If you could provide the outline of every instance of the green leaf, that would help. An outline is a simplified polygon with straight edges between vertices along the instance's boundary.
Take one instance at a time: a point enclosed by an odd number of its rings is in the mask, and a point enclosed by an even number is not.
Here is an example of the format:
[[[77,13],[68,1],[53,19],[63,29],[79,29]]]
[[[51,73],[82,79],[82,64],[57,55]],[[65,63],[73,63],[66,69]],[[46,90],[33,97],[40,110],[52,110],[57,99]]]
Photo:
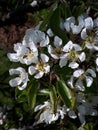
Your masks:
[[[84,129],[85,130],[93,130],[93,125],[91,124],[87,124],[83,127]]]
[[[96,2],[90,7],[96,11],[98,11],[98,2]]]
[[[59,36],[63,41],[65,44],[67,40],[66,32],[61,29],[60,27],[60,23],[61,19],[60,21],[61,17],[61,8],[59,7],[55,9],[50,19],[49,23],[48,27],[49,25],[49,29],[50,27],[51,29],[55,35]]]
[[[33,81],[32,85],[29,86],[28,97],[28,102],[31,109],[34,109],[34,107],[36,103],[37,90],[39,86],[39,83],[33,80]]]
[[[28,94],[26,89],[25,89],[21,91],[16,87],[15,92],[15,96],[18,102],[21,103],[27,102],[27,94]]]
[[[57,86],[58,92],[60,96],[64,103],[65,104],[69,107],[72,107],[73,109],[74,105],[74,100],[75,102],[74,97],[72,91],[68,88],[63,80],[59,80]]]
[[[52,107],[54,113],[56,113],[57,107],[57,99],[56,90],[55,86],[52,86],[50,93],[50,98],[52,105],[53,109]]]

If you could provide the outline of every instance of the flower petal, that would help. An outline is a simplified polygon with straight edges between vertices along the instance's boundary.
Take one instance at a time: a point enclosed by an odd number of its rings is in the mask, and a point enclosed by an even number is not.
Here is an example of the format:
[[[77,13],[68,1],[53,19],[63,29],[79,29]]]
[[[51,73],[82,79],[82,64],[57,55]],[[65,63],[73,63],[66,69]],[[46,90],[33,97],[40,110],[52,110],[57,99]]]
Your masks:
[[[87,17],[84,22],[85,22],[85,28],[88,29],[92,29],[93,27],[93,21],[91,17]]]
[[[40,47],[44,47],[48,45],[49,43],[49,37],[47,36],[46,35],[45,39],[43,39],[40,43]]]
[[[96,73],[91,69],[87,69],[86,73],[87,71],[87,73],[91,74],[92,77],[96,78]]]
[[[93,78],[89,76],[86,76],[86,81],[87,87],[90,87],[91,86],[93,82]]]
[[[85,61],[86,56],[84,52],[83,52],[79,55],[78,56],[78,57],[81,62]]]
[[[36,73],[36,68],[33,66],[29,66],[28,71],[30,75],[32,75]]]
[[[66,56],[65,58],[61,58],[59,64],[59,65],[61,68],[65,66],[66,66],[66,65],[68,61],[68,57]]]
[[[22,86],[18,86],[19,91],[20,90],[24,90],[27,86],[27,82],[25,82]]]
[[[85,89],[85,88],[82,81],[79,79],[78,79],[75,85],[76,89],[80,91],[84,91]]]
[[[15,87],[21,84],[22,81],[21,78],[17,77],[15,78],[10,80],[9,83],[11,87]]]
[[[68,116],[73,119],[77,118],[77,116],[73,110],[71,110],[68,112]]]
[[[41,53],[41,58],[44,63],[48,62],[49,61],[49,57],[45,54]]]
[[[57,48],[62,45],[62,39],[57,36],[55,36],[54,41],[55,48],[56,46]]]
[[[75,25],[75,18],[73,17],[69,17],[69,19],[68,17],[64,23],[64,27],[68,33],[70,31],[70,27],[71,23],[74,23]]]
[[[85,71],[81,69],[77,69],[79,70],[74,71],[73,76],[77,78],[81,76],[84,72]]]
[[[83,40],[87,40],[86,39],[88,36],[86,30],[86,28],[84,28],[81,33],[81,37]]]
[[[34,78],[39,79],[44,75],[44,72],[41,71],[35,75]]]
[[[49,37],[53,37],[54,35],[51,29],[50,28],[47,30],[47,35],[48,33]]]
[[[82,27],[80,26],[75,25],[72,23],[71,22],[71,27],[73,35],[74,34],[79,34],[82,29]]]
[[[7,55],[10,60],[10,61],[14,62],[18,62],[19,60],[19,58],[16,53],[8,53]]]
[[[75,62],[71,62],[71,64],[70,62],[68,66],[73,69],[77,68],[79,65],[79,64]]]
[[[63,51],[66,52],[70,52],[72,50],[73,46],[73,42],[71,41],[70,41],[63,47]]]

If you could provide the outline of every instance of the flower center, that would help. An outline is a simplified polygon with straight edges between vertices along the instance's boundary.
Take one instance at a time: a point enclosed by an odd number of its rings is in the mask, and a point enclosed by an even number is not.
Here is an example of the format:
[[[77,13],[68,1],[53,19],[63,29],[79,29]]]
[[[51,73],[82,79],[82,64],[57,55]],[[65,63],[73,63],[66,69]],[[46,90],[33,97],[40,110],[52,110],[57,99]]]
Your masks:
[[[73,50],[69,52],[69,59],[74,60],[78,59],[77,58],[77,54],[76,51]]]
[[[35,55],[30,51],[28,55],[24,55],[23,58],[29,59],[33,57]]]
[[[85,44],[88,44],[92,45],[93,42],[93,38],[89,36],[89,37],[86,39]]]
[[[48,64],[44,63],[41,63],[41,62],[36,65],[36,66],[39,72],[40,71],[45,72],[45,66],[46,68]]]

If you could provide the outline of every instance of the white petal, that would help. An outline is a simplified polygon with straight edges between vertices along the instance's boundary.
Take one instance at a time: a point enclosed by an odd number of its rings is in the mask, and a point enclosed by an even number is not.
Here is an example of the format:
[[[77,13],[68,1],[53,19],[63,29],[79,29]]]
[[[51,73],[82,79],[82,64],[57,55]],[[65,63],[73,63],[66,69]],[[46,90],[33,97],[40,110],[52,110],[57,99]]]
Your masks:
[[[84,26],[84,20],[83,15],[82,15],[78,16],[79,27],[80,25],[82,29]]]
[[[96,73],[91,69],[87,69],[86,73],[87,71],[87,73],[91,74],[92,77],[96,78]]]
[[[30,66],[28,69],[29,74],[32,75],[36,73],[36,68],[34,66]]]
[[[45,101],[44,104],[40,105],[38,105],[34,108],[34,112],[38,112],[36,111],[43,109],[45,107],[50,105],[51,104],[47,101]]]
[[[65,66],[66,66],[68,59],[68,57],[64,57],[66,58],[61,58],[59,64],[59,65],[61,68]]]
[[[8,53],[7,55],[10,60],[10,61],[14,62],[18,62],[19,60],[19,58],[16,53]]]
[[[73,46],[76,52],[77,51],[81,51],[82,50],[81,46],[77,44],[73,44]]]
[[[69,81],[68,79],[68,85],[72,88],[74,88],[73,81],[74,83],[74,77],[72,75]]]
[[[75,62],[71,62],[70,64],[69,62],[69,67],[73,69],[77,68],[79,65],[79,64]]]
[[[76,89],[80,91],[84,91],[85,89],[85,88],[82,81],[79,79],[76,83],[75,85]]]
[[[48,62],[49,61],[49,57],[45,54],[41,53],[41,58],[44,63]]]
[[[17,77],[15,78],[10,80],[9,82],[10,86],[14,87],[20,85],[22,81],[19,77]]]
[[[93,82],[93,78],[89,76],[86,76],[86,81],[87,87],[90,87],[91,86]]]
[[[50,44],[48,47],[48,51],[51,56],[55,59],[59,59],[59,56],[56,55],[54,49]]]
[[[87,48],[92,50],[93,48],[93,44],[92,44],[88,42],[87,41],[85,46],[87,47]]]
[[[82,52],[79,56],[78,54],[78,58],[79,58],[81,62],[85,61],[86,56],[84,52]]]
[[[98,67],[98,58],[96,58],[96,64]]]
[[[19,91],[20,90],[24,90],[27,86],[27,82],[25,82],[22,86],[18,86]]]
[[[33,51],[31,52],[36,52],[38,54],[37,46],[32,42],[27,43],[29,44],[30,51],[31,50]]]
[[[68,112],[68,116],[73,119],[77,118],[77,116],[73,110],[71,110]]]
[[[87,40],[86,39],[88,36],[86,32],[86,28],[84,28],[81,33],[81,37],[83,40]]]
[[[47,34],[51,37],[55,36],[54,35],[51,29],[50,28],[47,30]]]
[[[41,71],[35,75],[34,78],[39,79],[44,75],[44,72]]]
[[[63,47],[63,51],[66,52],[70,52],[72,50],[73,46],[73,45],[72,41],[70,41]]]
[[[40,42],[40,46],[43,47],[47,46],[49,43],[49,37],[47,35],[46,38]]]
[[[92,29],[93,27],[93,21],[91,17],[89,17],[85,19],[85,28],[88,29]]]
[[[83,74],[84,72],[85,71],[81,69],[77,69],[79,70],[74,71],[73,76],[77,78]]]
[[[19,73],[21,72],[16,69],[10,69],[9,72],[10,75],[17,74],[21,74]]]
[[[49,73],[50,71],[50,66],[48,64],[45,68],[44,66],[45,72],[45,73]]]
[[[73,25],[75,24],[71,23],[71,27],[73,35],[74,34],[79,34],[82,28],[81,26]]]
[[[73,23],[75,24],[75,18],[73,17],[69,17],[69,19],[68,17],[64,23],[64,26],[67,32],[71,31],[70,30],[70,24]]]
[[[55,36],[54,41],[55,48],[56,46],[57,48],[62,45],[62,39],[57,36]]]

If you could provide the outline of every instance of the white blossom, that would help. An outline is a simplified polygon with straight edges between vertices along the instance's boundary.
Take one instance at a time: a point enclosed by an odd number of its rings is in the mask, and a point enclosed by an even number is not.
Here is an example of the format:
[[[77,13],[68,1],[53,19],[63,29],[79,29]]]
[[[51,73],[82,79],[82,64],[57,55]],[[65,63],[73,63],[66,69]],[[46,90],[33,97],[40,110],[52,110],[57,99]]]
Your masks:
[[[52,57],[55,59],[59,59],[62,54],[62,39],[57,36],[55,36],[54,39],[54,47],[50,45],[48,47],[48,52],[51,56]]]
[[[74,71],[74,73],[73,73],[73,77],[75,77],[78,80],[76,81],[75,86],[77,90],[84,91],[85,90],[85,87],[84,85],[83,82],[85,80],[86,81],[86,86],[89,87],[92,85],[93,82],[93,78],[96,78],[96,73],[92,69],[88,69],[85,71],[83,69],[78,69]],[[70,79],[70,82],[69,82],[70,84],[69,85],[73,85],[74,86],[73,84],[74,84],[73,81],[71,81],[71,80],[73,80],[73,79]],[[73,84],[72,83],[73,83]]]
[[[77,45],[79,44],[73,44],[72,41],[70,41],[63,47],[63,51],[65,52],[60,58],[60,64],[59,62],[60,67],[67,66],[65,65],[69,62],[67,61],[70,61],[69,66],[70,67],[73,69],[77,68],[79,65],[80,64],[76,61],[83,62],[85,60],[85,56],[86,57],[84,52],[81,52],[82,50],[81,46]]]
[[[49,37],[43,32],[39,30],[35,29],[28,29],[26,32],[26,33],[24,37],[23,41],[25,45],[31,42],[32,42],[37,46],[44,47],[48,45],[49,43]]]
[[[98,51],[98,34],[97,34],[93,37],[94,36],[89,36],[87,32],[87,30],[88,29],[84,28],[81,33],[81,37],[84,41],[85,45],[87,48],[92,50],[93,49]]]
[[[14,51],[17,53],[8,53],[7,55],[10,60],[11,61],[15,62],[19,62],[23,64],[27,64],[28,65],[32,63],[36,63],[38,59],[37,55],[38,57],[38,52],[37,48],[33,42],[29,42],[28,45],[29,46],[26,46],[20,43],[15,44],[14,47]]]
[[[18,77],[14,78],[9,81],[9,83],[12,87],[16,87],[16,86],[20,89],[18,90],[22,90],[26,88],[27,84],[28,80],[29,82],[28,75],[26,72],[24,68],[20,67],[19,67],[15,69],[10,69],[9,71],[10,75],[14,75],[12,74],[18,75]]]
[[[50,66],[47,62],[49,61],[49,57],[45,54],[41,53],[40,56],[41,57],[37,63],[35,65],[29,66],[28,71],[30,75],[34,75],[34,78],[38,79],[42,77],[43,75],[49,73],[50,71]]]
[[[79,34],[84,26],[84,18],[81,14],[78,18],[78,25],[75,24],[75,18],[73,16],[66,19],[64,23],[64,26],[67,32],[73,31],[71,32],[74,34]]]

